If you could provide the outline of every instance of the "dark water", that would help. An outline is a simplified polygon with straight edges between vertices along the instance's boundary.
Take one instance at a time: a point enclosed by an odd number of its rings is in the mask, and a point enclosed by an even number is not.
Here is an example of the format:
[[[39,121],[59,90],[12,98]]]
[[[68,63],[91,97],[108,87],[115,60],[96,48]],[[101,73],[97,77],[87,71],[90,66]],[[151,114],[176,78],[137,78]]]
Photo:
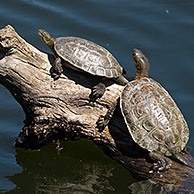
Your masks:
[[[45,51],[50,52],[47,48],[38,38],[37,31],[40,28],[44,28],[56,36],[64,36],[69,35],[82,37],[93,41],[105,47],[112,52],[117,59],[131,75],[135,75],[135,70],[132,64],[131,52],[134,47],[142,49],[151,62],[150,76],[161,83],[170,93],[177,103],[184,115],[190,127],[190,139],[188,144],[194,155],[194,133],[193,129],[194,123],[194,32],[194,0],[157,0],[159,1],[151,0],[118,0],[84,0],[80,1],[62,0],[8,0],[1,1],[0,10],[0,28],[10,23],[21,36],[36,47]],[[118,193],[130,193],[128,186],[135,181],[127,170],[114,161],[105,156],[103,152],[90,142],[84,140],[73,142],[68,142],[63,144],[64,148],[62,152],[56,152],[54,143],[34,151],[27,150],[15,149],[13,145],[14,141],[23,125],[24,114],[20,106],[13,98],[6,89],[0,86],[0,192],[6,192],[11,194],[22,193],[26,194],[35,193],[76,193],[80,194],[97,193],[103,193],[107,194]]]

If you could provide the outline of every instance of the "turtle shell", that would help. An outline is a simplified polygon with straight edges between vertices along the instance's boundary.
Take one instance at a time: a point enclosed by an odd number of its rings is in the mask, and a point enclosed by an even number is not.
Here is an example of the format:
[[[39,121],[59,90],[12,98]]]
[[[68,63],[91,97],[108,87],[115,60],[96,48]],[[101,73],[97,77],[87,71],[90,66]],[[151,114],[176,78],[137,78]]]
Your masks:
[[[102,76],[104,76],[108,78],[116,78],[120,76],[123,72],[123,69],[117,61],[112,55],[111,53],[104,48],[90,41],[83,39],[75,37],[64,37],[60,38],[56,38],[56,40],[54,44],[54,48],[56,52],[61,58],[70,63],[70,65],[71,65],[79,70],[82,70],[89,73],[93,75]]]
[[[151,152],[156,151],[163,154],[167,156],[175,155],[184,149],[188,141],[189,137],[189,130],[186,122],[181,112],[167,91],[158,83],[150,78],[143,78],[141,79],[132,81],[127,85],[125,87],[121,96],[120,104],[122,113],[126,123],[128,129],[134,141],[143,148]]]

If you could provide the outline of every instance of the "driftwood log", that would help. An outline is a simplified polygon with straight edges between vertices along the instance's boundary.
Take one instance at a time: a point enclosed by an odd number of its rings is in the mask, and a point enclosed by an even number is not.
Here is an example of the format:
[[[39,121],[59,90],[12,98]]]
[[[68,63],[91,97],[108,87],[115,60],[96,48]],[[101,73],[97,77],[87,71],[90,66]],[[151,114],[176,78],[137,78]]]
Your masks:
[[[109,125],[103,132],[99,133],[96,126],[96,122],[100,116],[106,114],[111,104],[116,105],[123,87],[110,82],[103,97],[95,102],[90,101],[89,96],[93,83],[92,77],[86,74],[80,73],[66,68],[61,78],[55,81],[50,77],[50,69],[54,60],[53,56],[42,52],[38,50],[24,40],[15,32],[14,28],[9,25],[0,30],[0,50],[2,54],[0,62],[0,83],[6,87],[20,104],[25,112],[26,118],[24,122],[24,126],[21,130],[15,144],[15,146],[33,149],[38,148],[48,143],[53,141],[83,138],[89,139],[102,149],[109,156],[120,163],[125,167],[139,180],[146,179],[140,186],[132,185],[131,188],[135,193],[141,186],[143,191],[145,183],[152,184],[151,189],[160,188],[158,190],[167,192],[175,190],[179,193],[192,193],[194,190],[194,161],[192,157],[189,153],[181,153],[188,162],[190,167],[181,164],[173,161],[170,169],[166,172],[156,173],[158,172],[149,173],[151,167],[153,163],[148,157],[148,153],[133,142],[122,118],[119,107],[117,108]]]

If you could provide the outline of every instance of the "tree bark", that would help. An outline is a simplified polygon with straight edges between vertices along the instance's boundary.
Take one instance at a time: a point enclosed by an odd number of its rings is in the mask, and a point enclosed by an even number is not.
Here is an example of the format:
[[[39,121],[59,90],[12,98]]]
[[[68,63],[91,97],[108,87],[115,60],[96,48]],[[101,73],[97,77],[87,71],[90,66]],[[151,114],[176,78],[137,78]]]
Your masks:
[[[124,87],[110,82],[103,97],[95,102],[92,102],[89,97],[93,84],[93,80],[90,75],[78,72],[65,68],[63,75],[58,80],[54,81],[50,75],[50,69],[53,63],[54,59],[52,55],[41,52],[28,43],[15,32],[14,28],[9,25],[0,30],[0,50],[3,54],[0,63],[0,83],[6,87],[20,104],[25,112],[26,117],[23,128],[20,132],[15,145],[21,147],[33,149],[38,148],[50,142],[54,141],[81,138],[86,138],[91,140],[102,149],[113,159],[119,162],[125,167],[138,179],[151,179],[151,184],[155,187],[165,188],[171,190],[178,190],[177,192],[187,191],[191,193],[194,189],[194,161],[192,157],[189,153],[181,153],[189,165],[189,167],[173,161],[171,167],[168,171],[159,173],[155,172],[149,173],[151,167],[153,163],[149,158],[148,153],[133,142],[122,117],[118,106],[109,125],[101,134],[96,127],[96,123],[100,116],[106,114],[110,106],[116,105],[123,88]],[[133,185],[132,189],[137,188]]]

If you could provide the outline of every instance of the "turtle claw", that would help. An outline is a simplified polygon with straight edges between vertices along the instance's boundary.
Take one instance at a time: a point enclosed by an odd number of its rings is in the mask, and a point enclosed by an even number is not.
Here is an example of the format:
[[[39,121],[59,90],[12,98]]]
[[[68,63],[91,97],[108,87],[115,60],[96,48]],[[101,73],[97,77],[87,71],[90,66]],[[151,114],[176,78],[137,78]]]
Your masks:
[[[96,123],[96,127],[97,127],[99,132],[102,132],[106,126],[105,117],[104,116],[100,116],[97,122]]]
[[[93,87],[90,95],[90,99],[95,100],[102,97],[105,91],[105,85],[103,83],[99,83],[99,84]]]
[[[157,162],[153,163],[152,167],[150,172],[155,172],[159,173],[159,172],[168,170],[171,167],[172,163],[170,159],[158,153],[154,153],[152,152],[149,154],[151,158],[155,161]]]
[[[57,74],[53,72],[52,71],[51,76],[54,80],[58,80],[60,78],[60,74]]]
[[[159,161],[153,164],[152,169],[154,172],[158,172],[158,173],[162,171],[165,171],[169,169],[171,165],[171,163],[167,163],[169,162],[163,160],[159,160]]]
[[[96,127],[97,127],[99,132],[101,132],[105,129],[106,125],[107,127],[111,119],[115,109],[115,107],[113,108],[108,110],[107,114],[104,116],[101,115],[96,123]]]

